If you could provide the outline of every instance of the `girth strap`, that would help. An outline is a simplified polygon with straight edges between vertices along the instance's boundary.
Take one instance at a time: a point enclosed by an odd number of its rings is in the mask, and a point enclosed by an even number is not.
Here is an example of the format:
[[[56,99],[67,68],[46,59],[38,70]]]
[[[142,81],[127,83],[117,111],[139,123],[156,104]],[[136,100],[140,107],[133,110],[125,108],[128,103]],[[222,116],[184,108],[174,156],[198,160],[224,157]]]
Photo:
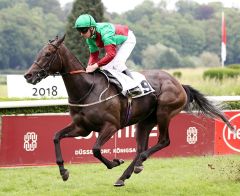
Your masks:
[[[130,96],[128,96],[127,108],[125,121],[124,125],[126,126],[127,125],[129,121],[131,116],[132,102],[132,97]]]

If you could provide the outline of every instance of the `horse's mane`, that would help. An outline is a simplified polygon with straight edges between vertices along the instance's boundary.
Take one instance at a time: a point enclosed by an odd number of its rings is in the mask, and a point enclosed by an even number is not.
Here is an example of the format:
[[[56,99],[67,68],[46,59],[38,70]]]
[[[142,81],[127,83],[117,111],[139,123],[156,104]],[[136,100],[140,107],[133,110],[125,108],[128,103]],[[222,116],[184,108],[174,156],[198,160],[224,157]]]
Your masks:
[[[72,55],[77,61],[81,67],[85,70],[86,68],[82,62],[75,56],[77,55],[74,55],[72,51],[68,48],[66,46],[63,41],[61,44],[62,45],[63,45],[65,49],[67,49],[69,53],[73,54]],[[56,35],[55,39],[51,40],[50,39],[48,43],[51,44],[55,41],[59,40],[58,39],[58,35]]]

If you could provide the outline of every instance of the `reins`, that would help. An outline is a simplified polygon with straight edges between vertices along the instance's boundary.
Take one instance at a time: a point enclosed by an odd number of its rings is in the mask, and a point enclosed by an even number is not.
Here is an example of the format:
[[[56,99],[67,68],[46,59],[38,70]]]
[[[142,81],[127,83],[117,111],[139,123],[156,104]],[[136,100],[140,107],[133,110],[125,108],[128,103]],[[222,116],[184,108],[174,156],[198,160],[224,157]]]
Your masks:
[[[70,71],[69,74],[73,75],[73,74],[86,73],[86,71],[84,70],[73,70],[75,71]]]
[[[101,99],[102,95],[106,92],[109,87],[109,79],[107,75],[103,72],[102,72],[106,77],[108,81],[108,85],[102,92],[99,97],[99,100],[92,103],[86,104],[79,104],[71,103],[70,99],[69,101],[68,99],[69,103],[69,106],[82,107],[87,107],[99,104],[114,98],[115,97],[119,95],[120,95],[120,93],[116,94],[106,98],[107,99]],[[90,89],[86,95],[78,101],[76,102],[79,102],[83,100],[89,95],[93,88],[95,83],[93,82],[93,84],[92,84]],[[77,72],[72,73],[75,74],[80,72],[75,71]],[[95,77],[95,71],[94,73],[94,77]],[[94,82],[95,80],[93,79]]]
[[[79,102],[78,103],[82,101],[88,97],[93,89],[95,84],[95,72],[93,73],[94,75],[93,81],[91,85],[91,86],[88,91],[82,98],[75,102]],[[76,70],[78,71],[73,71],[73,73],[69,72],[69,73],[73,75],[74,74],[83,73],[87,73],[85,72],[79,72],[83,70]],[[70,99],[69,102],[70,104]]]
[[[117,96],[121,94],[120,93],[113,95],[102,100],[101,98],[104,93],[106,92],[109,87],[109,80],[108,76],[104,73],[103,73],[106,77],[108,80],[108,85],[106,89],[100,94],[99,99],[98,101],[91,103],[85,104],[81,104],[71,103],[70,99],[69,101],[68,99],[69,104],[68,104],[69,106],[80,107],[87,107],[91,106],[96,105],[109,100],[112,99]],[[94,73],[94,77],[93,82],[88,92],[79,100],[76,102],[80,102],[89,96],[91,92],[94,87],[95,83],[95,71]],[[84,70],[75,70],[65,73],[59,73],[59,75],[67,75],[69,74],[71,75],[85,73],[87,72]],[[82,67],[84,67],[81,61],[78,60],[75,55],[73,55]],[[61,64],[62,64],[62,60],[61,59]],[[61,56],[59,57],[61,58]],[[64,65],[60,65],[62,66]]]
[[[59,71],[59,72],[53,74],[49,73],[50,68],[55,61],[56,59],[56,57],[58,57],[61,63],[60,69],[61,71],[63,67],[63,63],[60,53],[59,55],[59,50],[60,46],[56,46],[56,45],[50,42],[49,41],[48,45],[52,45],[56,50],[55,50],[53,55],[51,59],[43,66],[41,66],[39,62],[35,61],[34,62],[40,69],[39,73],[39,77],[45,78],[50,75],[57,76],[55,75],[60,75],[62,76],[79,74],[86,73],[86,72],[82,63],[77,59],[75,55],[73,55],[79,63],[83,69],[75,70],[67,72],[63,72]],[[99,100],[92,103],[82,104],[77,104],[87,98],[90,94],[94,87],[95,83],[95,72],[93,73],[94,75],[93,82],[87,93],[79,100],[72,104],[70,100],[68,100],[69,104],[69,106],[82,107],[87,107],[102,103],[114,98],[115,97],[119,95],[120,93],[113,95],[102,100],[101,98],[104,93],[106,92],[109,87],[109,79],[108,81],[108,85],[106,89],[100,94],[99,99]]]

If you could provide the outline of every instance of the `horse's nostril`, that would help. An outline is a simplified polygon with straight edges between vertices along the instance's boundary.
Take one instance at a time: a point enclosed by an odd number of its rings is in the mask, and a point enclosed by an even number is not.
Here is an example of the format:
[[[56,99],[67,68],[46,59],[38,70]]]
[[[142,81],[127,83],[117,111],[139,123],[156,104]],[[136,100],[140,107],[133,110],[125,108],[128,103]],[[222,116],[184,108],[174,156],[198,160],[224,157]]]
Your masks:
[[[32,75],[30,74],[26,74],[25,73],[24,78],[27,79],[31,78]]]

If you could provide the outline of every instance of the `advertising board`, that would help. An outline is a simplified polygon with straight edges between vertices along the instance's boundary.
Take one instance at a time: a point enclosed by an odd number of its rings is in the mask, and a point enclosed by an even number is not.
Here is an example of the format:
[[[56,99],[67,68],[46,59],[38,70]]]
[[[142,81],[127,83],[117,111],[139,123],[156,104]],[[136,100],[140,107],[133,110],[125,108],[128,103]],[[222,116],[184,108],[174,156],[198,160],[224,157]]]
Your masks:
[[[52,98],[63,97],[67,97],[67,94],[64,83],[61,77],[59,76],[50,76],[43,80],[39,83],[35,85],[29,84],[26,81],[23,75],[7,75],[7,85],[8,97],[17,97],[22,98],[26,97],[31,98],[42,98],[47,97]]]
[[[239,110],[237,111],[233,111],[225,112],[226,116],[228,116],[230,123],[234,126],[235,130],[235,132],[231,131],[225,124],[220,121],[216,121],[215,141],[215,154],[239,154],[240,152],[240,112]]]
[[[44,165],[55,164],[55,155],[53,139],[55,133],[61,130],[71,122],[70,116],[66,114],[56,115],[40,115],[12,116],[1,116],[2,120],[0,150],[0,166]],[[181,113],[173,118],[170,124],[169,132],[171,141],[170,145],[152,156],[157,157],[188,156],[205,155],[214,154],[214,120],[202,116],[198,117],[188,114]],[[92,148],[98,136],[97,132],[91,132],[91,134],[84,138],[80,137],[72,138],[66,138],[61,141],[62,152],[65,163],[79,163],[100,162],[92,155]],[[119,130],[102,148],[102,152],[105,157],[111,160],[115,158],[128,159],[132,159],[136,153],[136,143],[135,139],[136,129],[134,125]],[[149,138],[149,147],[151,147],[157,143],[159,135],[157,127],[154,127]]]

